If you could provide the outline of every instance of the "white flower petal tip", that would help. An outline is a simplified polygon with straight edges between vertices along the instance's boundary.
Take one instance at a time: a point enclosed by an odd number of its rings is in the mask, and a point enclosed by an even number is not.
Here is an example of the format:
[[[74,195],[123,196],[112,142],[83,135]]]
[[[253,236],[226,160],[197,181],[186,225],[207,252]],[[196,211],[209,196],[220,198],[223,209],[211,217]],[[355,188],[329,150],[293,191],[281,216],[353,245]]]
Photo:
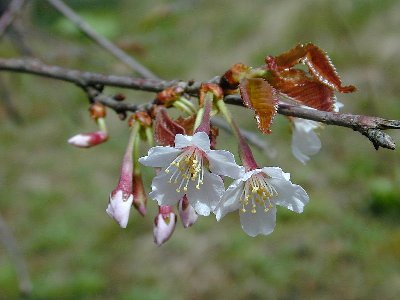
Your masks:
[[[176,216],[173,212],[171,212],[166,216],[162,216],[164,215],[160,213],[156,216],[155,220],[155,224],[153,230],[154,242],[159,246],[160,246],[170,239],[175,229],[177,217]]]
[[[128,223],[130,212],[132,205],[133,199],[133,195],[125,196],[122,190],[118,190],[117,192],[111,194],[110,197],[108,206],[106,210],[107,214],[115,220],[119,224],[121,228],[126,228]]]
[[[139,159],[142,164],[153,167],[161,167],[162,169],[158,175],[152,180],[152,190],[149,196],[156,200],[159,205],[176,205],[181,198],[186,195],[190,204],[196,211],[199,215],[208,215],[215,207],[224,192],[224,187],[223,182],[219,175],[229,176],[233,177],[240,173],[240,168],[236,165],[232,154],[227,151],[222,151],[210,150],[210,143],[208,135],[203,132],[199,132],[191,136],[177,134],[175,138],[175,147],[155,147],[149,150],[148,155]]]
[[[105,132],[101,131],[97,131],[95,132],[80,134],[78,134],[68,139],[68,143],[76,147],[83,148],[87,148],[100,144],[108,140],[108,134]]]
[[[187,228],[191,226],[197,221],[198,217],[196,213],[194,208],[189,204],[189,202],[186,197],[185,197],[180,200],[178,205],[179,215],[184,228]]]
[[[255,236],[260,234],[267,235],[273,232],[276,220],[276,205],[283,206],[293,211],[300,213],[309,200],[308,196],[304,190],[299,186],[291,183],[289,179],[290,175],[275,167],[264,167],[266,168],[252,170],[243,174],[242,177],[233,182],[228,188],[214,212],[218,221],[228,213],[239,209],[241,224],[243,229],[249,236]]]
[[[320,123],[310,120],[301,119],[297,118],[292,119],[293,124],[292,141],[292,153],[298,160],[304,164],[310,159],[310,156],[317,154],[321,148],[321,142],[318,135],[313,131],[318,128],[321,127]]]

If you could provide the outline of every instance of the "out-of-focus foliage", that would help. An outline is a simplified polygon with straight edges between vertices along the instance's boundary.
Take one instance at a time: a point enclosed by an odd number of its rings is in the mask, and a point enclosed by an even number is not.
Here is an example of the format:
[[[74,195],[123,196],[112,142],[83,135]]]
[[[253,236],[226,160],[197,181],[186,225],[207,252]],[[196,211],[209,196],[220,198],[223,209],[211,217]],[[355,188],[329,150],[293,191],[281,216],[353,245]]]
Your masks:
[[[375,150],[367,139],[351,130],[327,126],[321,133],[322,151],[304,167],[291,156],[289,125],[283,117],[277,116],[270,136],[259,136],[270,142],[279,154],[273,159],[257,153],[260,164],[278,165],[292,174],[292,180],[306,188],[311,201],[301,216],[279,209],[276,232],[267,237],[250,238],[242,232],[237,215],[233,214],[218,223],[212,217],[202,218],[189,230],[178,226],[171,240],[159,249],[152,242],[152,219],[157,210],[152,202],[146,221],[135,212],[126,230],[122,230],[105,213],[109,193],[117,184],[120,164],[128,136],[127,126],[110,111],[108,118],[111,136],[110,142],[92,149],[81,150],[70,147],[65,141],[77,132],[87,132],[95,128],[87,113],[87,101],[83,92],[69,84],[26,75],[1,74],[24,121],[21,125],[13,123],[0,104],[0,187],[0,212],[13,231],[27,260],[34,285],[32,299],[220,299],[396,299],[400,293],[400,231],[399,227],[400,193],[400,166],[399,151]],[[341,95],[339,100],[345,104],[343,111],[399,119],[400,37],[400,3],[394,0],[376,1],[346,0],[200,1],[107,1],[66,1],[100,31],[163,78],[205,80],[224,72],[236,62],[258,66],[267,54],[276,55],[302,42],[313,42],[329,53],[345,84],[355,84],[360,91],[351,95]],[[43,1],[35,1],[23,16],[27,42],[37,56],[48,63],[105,73],[132,74],[130,70],[78,33]],[[18,290],[14,267],[0,244],[0,299],[18,299]],[[242,127],[257,131],[252,112],[233,107],[233,113],[241,113]],[[0,55],[4,57],[19,56],[8,39],[4,38],[0,46]],[[141,102],[151,100],[154,95],[126,91],[128,101]],[[236,147],[231,137],[224,135],[227,141],[218,147]],[[394,138],[400,145],[400,133],[392,132]],[[146,181],[149,185],[152,174],[147,170]],[[122,90],[108,89],[108,93]]]

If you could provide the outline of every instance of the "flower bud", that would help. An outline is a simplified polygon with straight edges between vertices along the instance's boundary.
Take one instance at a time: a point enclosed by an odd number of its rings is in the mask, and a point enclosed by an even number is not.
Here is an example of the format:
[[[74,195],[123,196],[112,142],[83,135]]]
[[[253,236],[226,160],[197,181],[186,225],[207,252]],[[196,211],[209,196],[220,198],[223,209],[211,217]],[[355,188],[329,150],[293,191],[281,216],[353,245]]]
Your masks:
[[[159,246],[166,242],[172,235],[174,231],[176,223],[177,217],[173,211],[171,206],[159,206],[159,212],[155,219],[154,224],[153,232],[154,238],[154,242]]]
[[[193,225],[196,221],[198,217],[193,207],[190,205],[186,195],[179,201],[178,206],[179,215],[181,219],[181,221],[184,227],[187,228]]]
[[[68,140],[68,143],[74,146],[82,148],[88,148],[102,143],[108,140],[108,135],[106,132],[102,131],[98,131],[94,132],[78,134],[72,137]]]
[[[110,195],[109,199],[109,203],[106,211],[108,215],[117,221],[121,228],[126,228],[128,223],[130,211],[132,205],[133,199],[133,195],[125,193],[122,189],[115,189]]]

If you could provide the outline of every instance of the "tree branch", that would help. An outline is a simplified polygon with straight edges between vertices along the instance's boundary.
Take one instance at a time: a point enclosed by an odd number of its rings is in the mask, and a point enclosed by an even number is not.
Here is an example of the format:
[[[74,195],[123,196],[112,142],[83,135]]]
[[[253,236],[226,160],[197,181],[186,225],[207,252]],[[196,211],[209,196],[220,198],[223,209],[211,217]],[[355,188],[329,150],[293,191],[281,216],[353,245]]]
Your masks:
[[[72,22],[79,28],[81,32],[91,39],[107,51],[112,54],[126,65],[134,70],[143,77],[148,78],[156,79],[157,78],[151,71],[146,68],[107,39],[104,37],[98,34],[77,14],[61,0],[47,0],[52,6]]]
[[[202,82],[188,82],[175,80],[171,81],[152,79],[135,78],[126,76],[118,76],[87,72],[46,65],[36,60],[12,59],[0,59],[0,71],[3,70],[37,75],[73,83],[83,88],[88,94],[93,93],[93,90],[88,92],[88,87],[105,86],[111,86],[153,92],[159,92],[168,87],[179,85],[183,88],[185,92],[191,95],[197,95]],[[395,149],[396,145],[390,136],[382,131],[388,129],[400,129],[400,120],[389,120],[378,117],[348,114],[321,111],[315,110],[280,102],[278,108],[278,113],[283,115],[307,119],[317,121],[329,125],[333,125],[351,128],[367,137],[373,144],[376,149],[380,147],[391,149]],[[98,92],[96,95],[92,94],[91,98],[96,97],[97,100],[119,113],[129,111],[133,112],[146,107],[117,101]],[[225,102],[230,104],[244,106],[239,95],[230,95],[225,97]],[[208,82],[219,82],[219,77],[216,77]]]
[[[20,12],[24,5],[26,1],[24,0],[12,0],[0,18],[0,37],[2,37],[4,33],[5,33],[8,27],[9,27]]]

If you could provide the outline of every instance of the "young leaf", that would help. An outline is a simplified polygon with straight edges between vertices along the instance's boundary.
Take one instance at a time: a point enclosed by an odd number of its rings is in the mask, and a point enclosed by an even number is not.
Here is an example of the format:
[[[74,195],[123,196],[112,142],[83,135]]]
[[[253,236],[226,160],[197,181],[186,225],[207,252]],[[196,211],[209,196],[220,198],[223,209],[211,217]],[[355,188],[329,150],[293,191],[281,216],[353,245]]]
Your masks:
[[[321,49],[311,43],[306,44],[299,44],[294,48],[276,57],[268,56],[266,60],[267,65],[270,70],[278,72],[287,70],[300,63],[307,65],[309,72],[315,79],[317,81],[324,85],[328,86],[330,89],[344,93],[352,92],[357,89],[353,86],[342,86],[340,78],[335,68],[328,55]]]
[[[308,76],[301,70],[293,69],[281,72],[270,77],[268,81],[278,92],[287,97],[302,104],[319,110],[328,111],[332,111],[336,100],[334,93],[331,89],[312,78]]]
[[[268,82],[263,79],[259,78],[246,78],[241,81],[239,86],[241,95],[244,103],[246,107],[253,109],[255,111],[258,127],[264,134],[272,132],[269,129],[273,119],[277,111],[277,105],[278,101],[276,93],[274,89]]]

